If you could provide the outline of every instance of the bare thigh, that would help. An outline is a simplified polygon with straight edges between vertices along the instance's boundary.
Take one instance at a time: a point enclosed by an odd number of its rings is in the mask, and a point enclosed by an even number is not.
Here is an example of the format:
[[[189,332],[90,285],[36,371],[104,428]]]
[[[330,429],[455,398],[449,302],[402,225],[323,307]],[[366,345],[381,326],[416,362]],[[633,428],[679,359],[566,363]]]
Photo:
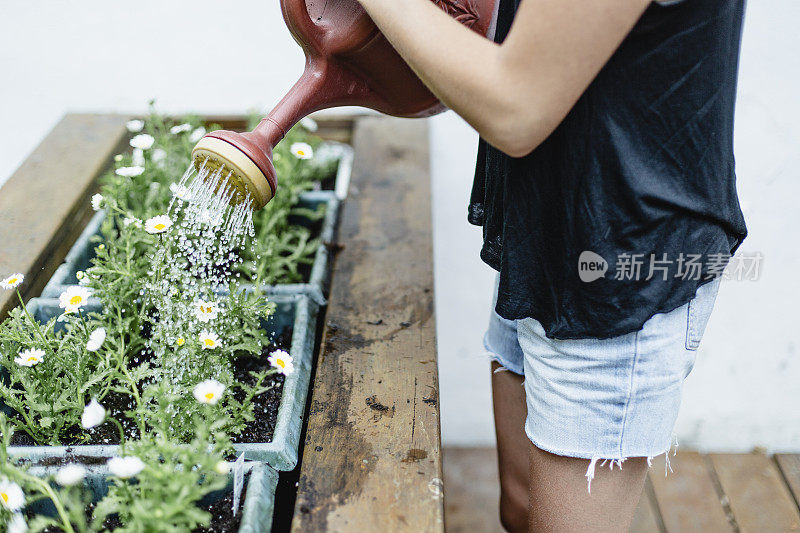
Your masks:
[[[529,532],[572,532],[576,531],[599,532],[628,532],[643,488],[647,470],[646,458],[630,458],[624,462],[621,470],[616,465],[613,470],[598,463],[591,486],[591,494],[587,490],[587,480],[585,476],[589,460],[556,455],[542,450],[529,443],[530,455],[529,461],[530,469]]]
[[[641,494],[647,472],[646,458],[631,458],[625,461],[622,469],[615,466],[614,471],[598,464],[589,494],[585,474],[590,461],[552,454],[533,446],[524,431],[527,409],[522,377],[509,371],[494,372],[501,366],[492,361],[492,386],[501,492],[500,510],[504,526],[510,531],[524,531],[526,519],[529,531],[567,532],[582,531],[613,532],[628,530]]]

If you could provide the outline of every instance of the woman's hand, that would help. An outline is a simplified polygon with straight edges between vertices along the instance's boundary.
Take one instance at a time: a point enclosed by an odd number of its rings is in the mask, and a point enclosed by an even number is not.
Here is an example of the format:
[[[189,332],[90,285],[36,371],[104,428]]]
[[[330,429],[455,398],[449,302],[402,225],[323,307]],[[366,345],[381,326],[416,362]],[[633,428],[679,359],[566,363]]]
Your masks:
[[[513,26],[501,46],[478,35],[452,19],[429,0],[359,0],[379,28],[420,78],[441,101],[465,119],[492,145],[514,157],[527,155],[549,136],[567,114],[649,5],[650,0],[524,0],[519,7]]]

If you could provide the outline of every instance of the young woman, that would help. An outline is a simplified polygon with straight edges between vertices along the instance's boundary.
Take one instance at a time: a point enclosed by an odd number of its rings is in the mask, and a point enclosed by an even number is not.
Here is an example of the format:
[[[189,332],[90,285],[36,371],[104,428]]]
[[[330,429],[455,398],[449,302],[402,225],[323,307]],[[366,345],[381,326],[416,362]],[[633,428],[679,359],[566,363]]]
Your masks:
[[[427,0],[359,0],[384,34],[432,91],[482,135],[468,220],[483,227],[482,259],[499,272],[493,317],[484,341],[493,358],[493,395],[501,481],[501,519],[508,531],[617,531],[628,529],[643,486],[649,459],[669,451],[684,378],[690,371],[727,259],[747,234],[736,195],[732,135],[737,70],[744,0],[500,0],[494,43],[466,29]]]

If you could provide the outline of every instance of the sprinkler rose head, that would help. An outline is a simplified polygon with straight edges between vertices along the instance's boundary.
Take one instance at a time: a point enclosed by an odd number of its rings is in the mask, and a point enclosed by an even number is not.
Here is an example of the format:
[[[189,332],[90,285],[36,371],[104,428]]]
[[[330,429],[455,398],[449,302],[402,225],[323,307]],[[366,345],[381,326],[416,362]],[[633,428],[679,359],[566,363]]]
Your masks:
[[[252,207],[256,210],[263,208],[273,197],[277,186],[274,167],[271,161],[271,149],[265,150],[248,137],[251,134],[220,130],[208,134],[199,141],[192,151],[193,164],[198,171],[204,166],[207,176],[213,175],[218,169],[222,169],[222,178],[228,177],[228,185],[234,187],[237,192],[231,199],[232,204],[243,203],[248,196],[252,199]]]

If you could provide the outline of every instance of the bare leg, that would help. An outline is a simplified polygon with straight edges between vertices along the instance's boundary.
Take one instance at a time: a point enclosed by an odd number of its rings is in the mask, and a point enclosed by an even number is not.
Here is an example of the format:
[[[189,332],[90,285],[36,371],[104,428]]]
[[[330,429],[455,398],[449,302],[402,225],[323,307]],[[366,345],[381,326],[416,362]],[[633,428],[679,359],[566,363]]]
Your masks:
[[[597,465],[591,487],[591,494],[587,490],[587,480],[585,476],[589,461],[585,459],[579,459],[555,455],[529,444],[530,480],[530,493],[529,532],[570,532],[579,531],[602,532],[623,532],[629,530],[635,510],[642,492],[647,471],[646,458],[630,458],[624,462],[622,470],[615,466],[613,472],[606,466]]]
[[[500,504],[500,518],[504,528],[511,533],[527,531],[529,486],[528,479],[528,458],[530,442],[524,431],[524,427],[527,411],[522,377],[509,371],[493,372],[501,366],[493,361],[491,365],[493,401],[501,491]]]

